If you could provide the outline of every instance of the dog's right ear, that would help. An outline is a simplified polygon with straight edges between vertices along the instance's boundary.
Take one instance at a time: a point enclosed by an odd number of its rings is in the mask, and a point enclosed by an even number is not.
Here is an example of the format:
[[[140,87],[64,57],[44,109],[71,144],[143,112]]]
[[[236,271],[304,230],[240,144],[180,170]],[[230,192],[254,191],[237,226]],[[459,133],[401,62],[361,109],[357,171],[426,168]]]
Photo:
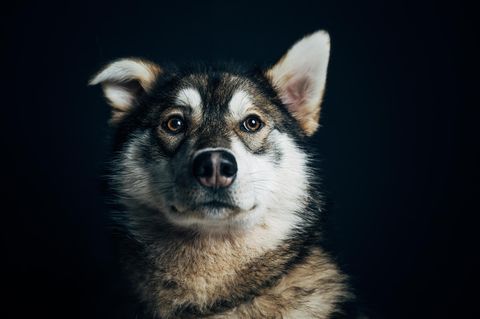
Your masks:
[[[270,79],[280,98],[292,116],[296,119],[307,136],[310,136],[317,130],[322,100],[324,94],[330,50],[330,38],[328,33],[324,31],[318,31],[305,37],[293,45],[287,53],[271,68],[266,72],[266,76]]]
[[[154,83],[157,78],[162,72],[161,68],[154,63],[138,59],[120,59],[109,64],[105,67],[90,80],[89,85],[101,84],[106,98],[112,109],[112,116],[110,122],[112,124],[116,124],[133,108],[140,97],[151,90]]]

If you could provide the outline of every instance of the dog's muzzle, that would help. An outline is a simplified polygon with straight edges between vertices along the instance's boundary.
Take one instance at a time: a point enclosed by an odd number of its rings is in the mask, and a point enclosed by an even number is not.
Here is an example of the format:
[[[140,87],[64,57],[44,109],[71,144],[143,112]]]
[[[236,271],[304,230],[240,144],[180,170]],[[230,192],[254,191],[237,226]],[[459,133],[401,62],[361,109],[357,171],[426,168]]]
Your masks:
[[[214,151],[205,151],[198,154],[194,157],[192,167],[193,165],[193,174],[199,183],[203,186],[213,189],[226,188],[230,186],[235,179],[237,171],[237,164],[234,156],[230,152],[222,150]]]

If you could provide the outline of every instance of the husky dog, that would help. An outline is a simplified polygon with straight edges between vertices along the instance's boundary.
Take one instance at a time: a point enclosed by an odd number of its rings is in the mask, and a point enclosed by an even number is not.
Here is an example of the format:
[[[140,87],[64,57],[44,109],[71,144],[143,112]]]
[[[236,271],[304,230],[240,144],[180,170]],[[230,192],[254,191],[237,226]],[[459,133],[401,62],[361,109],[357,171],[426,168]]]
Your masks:
[[[115,129],[111,179],[111,186],[119,207],[114,214],[114,220],[122,230],[122,256],[133,290],[151,318],[337,318],[348,316],[344,306],[353,300],[344,276],[320,244],[321,198],[312,185],[313,176],[304,147],[306,141],[317,129],[325,86],[330,47],[330,36],[324,31],[319,31],[299,40],[273,67],[245,69],[228,65],[180,68],[166,68],[144,60],[131,58],[118,60],[106,66],[91,80],[90,85],[100,84],[112,109],[111,123]]]

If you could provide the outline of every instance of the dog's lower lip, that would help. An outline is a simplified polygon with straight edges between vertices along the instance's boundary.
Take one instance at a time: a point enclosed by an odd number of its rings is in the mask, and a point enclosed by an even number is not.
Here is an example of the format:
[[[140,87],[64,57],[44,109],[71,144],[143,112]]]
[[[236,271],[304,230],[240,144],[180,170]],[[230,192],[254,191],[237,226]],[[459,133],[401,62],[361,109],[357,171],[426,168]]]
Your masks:
[[[234,205],[227,203],[219,201],[208,201],[210,202],[206,202],[198,204],[197,207],[204,207],[221,208],[225,208],[234,209],[236,208]]]

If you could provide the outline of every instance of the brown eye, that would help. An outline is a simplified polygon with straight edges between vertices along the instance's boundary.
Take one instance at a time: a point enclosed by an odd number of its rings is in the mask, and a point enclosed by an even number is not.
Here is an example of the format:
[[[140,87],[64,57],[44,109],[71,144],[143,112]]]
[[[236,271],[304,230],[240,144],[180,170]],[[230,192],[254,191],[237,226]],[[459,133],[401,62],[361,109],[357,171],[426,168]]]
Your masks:
[[[183,131],[185,127],[184,119],[179,116],[173,116],[167,120],[164,124],[164,128],[171,134],[175,134],[179,133]]]
[[[249,116],[249,117],[245,119],[243,123],[241,128],[245,131],[250,132],[255,132],[262,128],[263,126],[263,124],[261,120],[256,116]]]

